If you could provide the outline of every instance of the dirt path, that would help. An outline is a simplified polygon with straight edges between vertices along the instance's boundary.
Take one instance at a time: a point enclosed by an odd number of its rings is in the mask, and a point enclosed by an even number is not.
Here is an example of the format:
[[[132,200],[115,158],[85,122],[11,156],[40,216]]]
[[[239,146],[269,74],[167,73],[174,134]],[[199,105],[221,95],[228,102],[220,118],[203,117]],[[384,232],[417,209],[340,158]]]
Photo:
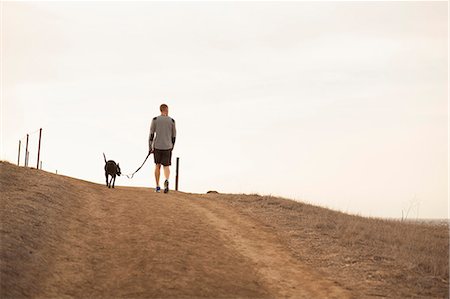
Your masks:
[[[241,254],[249,258],[253,263],[253,267],[257,269],[264,283],[270,291],[278,297],[313,298],[350,298],[349,294],[343,289],[325,279],[299,263],[280,243],[275,234],[266,229],[248,218],[244,218],[240,214],[226,206],[214,200],[205,200],[195,201],[195,196],[193,201],[189,202],[190,205],[195,207],[199,213],[199,217],[206,217],[209,221],[214,229],[218,230],[224,242],[224,246],[232,248]]]
[[[274,233],[247,217],[211,198],[182,193],[156,194],[149,189],[120,187],[113,190],[99,185],[27,169],[18,169],[2,163],[1,181],[2,197],[1,297],[83,297],[96,298],[203,297],[216,298],[220,297],[263,298],[283,297],[306,298],[346,298],[350,295],[331,281],[299,263],[281,244]],[[4,177],[5,169],[16,174]],[[50,213],[53,207],[59,207],[57,213]],[[28,206],[26,210],[18,208],[23,206]]]

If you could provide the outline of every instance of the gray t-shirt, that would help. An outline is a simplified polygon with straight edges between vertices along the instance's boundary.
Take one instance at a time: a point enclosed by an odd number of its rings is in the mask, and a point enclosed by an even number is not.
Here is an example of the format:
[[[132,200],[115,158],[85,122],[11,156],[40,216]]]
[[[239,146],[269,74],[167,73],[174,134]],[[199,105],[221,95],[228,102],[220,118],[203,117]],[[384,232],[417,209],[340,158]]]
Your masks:
[[[173,142],[176,135],[176,128],[174,119],[168,116],[161,115],[153,118],[150,129],[149,148],[157,149],[162,150],[173,149]],[[151,139],[154,133],[153,145]]]

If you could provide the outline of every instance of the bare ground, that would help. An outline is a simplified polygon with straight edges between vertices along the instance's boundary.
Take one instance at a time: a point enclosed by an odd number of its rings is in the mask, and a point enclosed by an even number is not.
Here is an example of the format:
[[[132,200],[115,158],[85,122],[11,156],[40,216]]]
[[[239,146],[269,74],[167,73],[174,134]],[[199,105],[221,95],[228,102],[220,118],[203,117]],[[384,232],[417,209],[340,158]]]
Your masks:
[[[0,161],[1,214],[0,283],[0,298],[42,297],[111,298],[226,298],[268,298],[281,297],[304,298],[419,297],[440,298],[448,296],[448,270],[410,267],[403,272],[403,261],[387,257],[389,240],[379,239],[378,250],[366,251],[376,243],[358,244],[359,239],[348,238],[346,242],[338,232],[345,230],[345,224],[336,220],[334,227],[329,227],[328,210],[286,200],[256,196],[210,194],[204,195],[175,192],[156,194],[151,189],[122,187],[110,190],[104,186],[32,169],[21,168]],[[419,234],[432,232],[442,243],[436,243],[448,265],[448,227],[419,226]],[[370,220],[359,217],[357,221],[371,225]],[[388,224],[392,229],[397,224]]]

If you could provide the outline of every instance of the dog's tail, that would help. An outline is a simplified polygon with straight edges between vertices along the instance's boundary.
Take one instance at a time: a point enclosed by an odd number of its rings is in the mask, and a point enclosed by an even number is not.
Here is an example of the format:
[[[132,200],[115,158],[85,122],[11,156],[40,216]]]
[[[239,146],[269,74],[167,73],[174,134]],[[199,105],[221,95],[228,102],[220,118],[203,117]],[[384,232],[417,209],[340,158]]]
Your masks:
[[[103,154],[105,162],[106,164],[107,162],[106,157],[104,153]]]

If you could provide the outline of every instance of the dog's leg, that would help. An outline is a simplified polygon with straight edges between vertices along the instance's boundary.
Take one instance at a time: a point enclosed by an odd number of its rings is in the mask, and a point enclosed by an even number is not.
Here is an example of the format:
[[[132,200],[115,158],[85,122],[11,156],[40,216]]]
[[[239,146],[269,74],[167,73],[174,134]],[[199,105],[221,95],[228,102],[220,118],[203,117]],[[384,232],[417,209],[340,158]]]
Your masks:
[[[108,186],[108,175],[106,171],[105,170],[106,184],[107,188]]]
[[[114,188],[116,176],[114,173],[113,179],[112,182],[113,180],[112,188]]]
[[[111,174],[111,178],[108,185],[108,188],[111,188],[111,184],[113,179],[113,177]]]

